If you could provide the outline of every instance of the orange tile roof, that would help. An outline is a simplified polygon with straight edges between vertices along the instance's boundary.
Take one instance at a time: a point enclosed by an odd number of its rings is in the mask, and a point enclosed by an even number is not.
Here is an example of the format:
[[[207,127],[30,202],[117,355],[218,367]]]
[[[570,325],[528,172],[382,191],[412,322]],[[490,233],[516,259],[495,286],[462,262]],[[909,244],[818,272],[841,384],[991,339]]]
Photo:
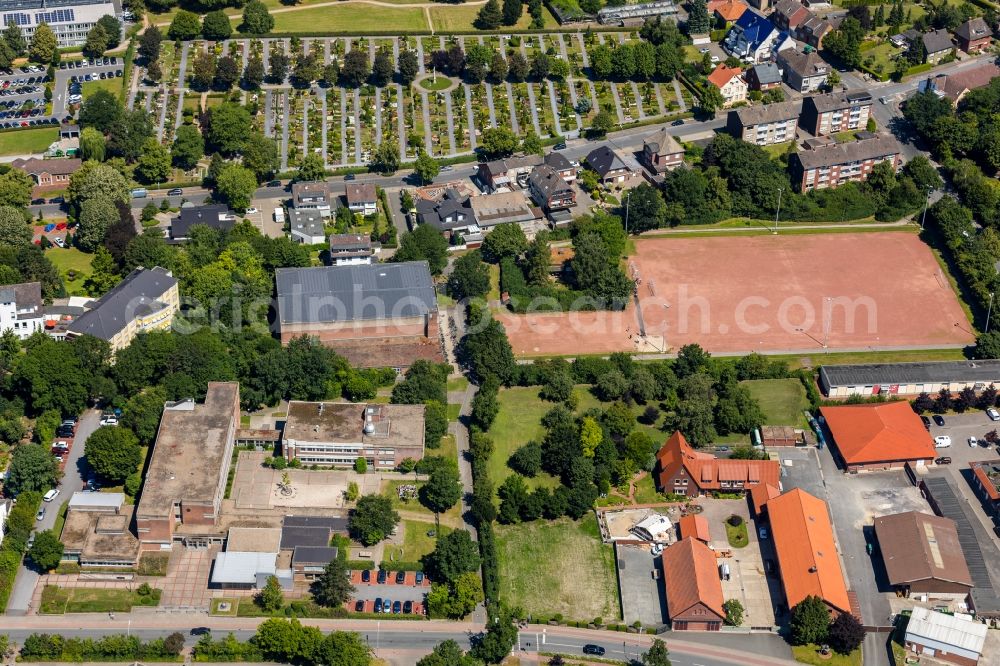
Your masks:
[[[842,456],[849,465],[893,461],[934,459],[935,451],[930,435],[924,427],[918,415],[914,412],[907,401],[878,404],[829,406],[820,410],[833,436],[834,441]]]
[[[690,514],[681,518],[678,522],[679,533],[682,540],[691,537],[708,543],[711,539],[708,521],[705,517],[699,514]]]
[[[671,619],[682,614],[698,604],[703,604],[721,618],[725,618],[723,593],[718,571],[715,554],[704,543],[693,538],[686,538],[664,549],[661,557],[663,566],[668,615]]]
[[[826,503],[800,489],[794,489],[766,502],[773,541],[778,560],[781,578],[790,609],[810,595],[820,597],[832,608],[841,612],[850,612],[851,607]]]
[[[678,430],[669,438],[657,453],[657,458],[661,471],[660,480],[661,487],[684,466],[690,477],[702,490],[719,490],[723,481],[753,484],[764,483],[779,486],[780,467],[777,461],[765,460],[744,460],[720,459],[710,454],[697,451],[690,446],[682,434]]]
[[[770,484],[765,483],[763,484],[757,484],[751,487],[750,492],[751,503],[755,514],[759,514],[764,505],[769,501],[780,495],[780,490],[776,487]]]
[[[743,72],[739,67],[732,68],[727,66],[721,62],[707,77],[708,81],[720,89],[721,89],[734,78]]]
[[[748,8],[746,4],[740,0],[713,0],[707,4],[707,9],[710,14],[715,13],[725,21],[729,22],[738,20]]]

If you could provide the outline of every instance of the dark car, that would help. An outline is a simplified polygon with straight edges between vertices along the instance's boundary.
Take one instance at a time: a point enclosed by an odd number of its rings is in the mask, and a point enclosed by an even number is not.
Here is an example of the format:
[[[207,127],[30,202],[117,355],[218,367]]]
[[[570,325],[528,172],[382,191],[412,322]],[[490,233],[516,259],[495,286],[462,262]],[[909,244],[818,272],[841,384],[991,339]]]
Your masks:
[[[419,585],[423,583],[424,579],[424,575],[422,571],[417,571],[415,574],[415,584]]]
[[[402,604],[400,600],[393,601],[392,609],[393,614],[400,614],[402,611]]]
[[[927,416],[921,415],[921,421],[922,421],[925,428],[925,429],[929,430],[931,425],[931,421]]]
[[[381,598],[376,598],[374,604],[374,613],[381,613],[383,606],[383,602]]]
[[[946,422],[942,415],[935,414],[932,418],[934,423],[938,426],[945,426]]]
[[[364,610],[364,601],[362,600],[357,600],[355,606],[355,611],[358,612],[363,612]]]
[[[169,190],[168,189],[167,195],[170,196],[179,196],[183,194],[183,192],[181,188],[173,188]]]
[[[583,653],[598,656],[603,656],[606,652],[605,648],[601,646],[593,644],[585,644],[582,649]]]
[[[352,181],[356,179],[356,175],[352,173],[349,173],[344,176],[344,180],[347,181]]]
[[[944,455],[943,457],[939,457],[934,460],[935,464],[942,465],[952,464],[952,458]]]
[[[35,199],[31,201],[31,205],[40,205],[45,204],[46,201],[45,198],[38,198],[40,199]]]
[[[413,611],[413,602],[408,600],[403,603],[403,614],[411,614]]]
[[[362,582],[369,583],[371,579],[371,571],[367,569],[363,569],[362,572],[361,576]]]
[[[685,124],[684,120],[683,119],[679,119],[674,121],[670,124],[673,126],[680,126]]]
[[[385,584],[387,580],[387,572],[383,569],[379,569],[377,576],[377,584]]]
[[[405,572],[403,571],[399,571],[396,573],[395,580],[396,584],[401,584],[405,583]]]
[[[190,630],[190,635],[194,636],[198,636],[202,635],[209,634],[211,630],[207,627],[195,627]]]
[[[555,143],[554,150],[565,150],[567,146],[565,142],[561,142],[556,144]]]
[[[273,180],[266,183],[266,187],[282,187],[282,184],[280,180]]]

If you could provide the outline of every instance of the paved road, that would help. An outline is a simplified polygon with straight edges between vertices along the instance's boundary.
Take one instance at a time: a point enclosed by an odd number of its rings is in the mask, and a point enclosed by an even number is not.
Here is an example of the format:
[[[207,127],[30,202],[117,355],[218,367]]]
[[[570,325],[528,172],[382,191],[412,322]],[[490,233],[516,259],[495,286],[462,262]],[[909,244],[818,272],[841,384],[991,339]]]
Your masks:
[[[243,618],[237,619],[169,614],[133,616],[118,613],[114,620],[96,615],[9,618],[5,631],[16,644],[35,631],[57,632],[65,636],[95,638],[110,634],[127,632],[146,640],[165,636],[175,631],[185,633],[189,647],[195,642],[189,632],[196,627],[210,629],[219,637],[231,631],[240,641],[250,638],[260,619]],[[302,620],[303,624],[316,626],[323,630],[346,630],[359,632],[376,651],[406,649],[430,651],[434,645],[451,638],[467,649],[472,637],[482,631],[482,625],[462,622],[422,622],[382,620],[347,621]],[[638,656],[653,642],[650,636],[558,627],[528,625],[521,630],[515,651],[528,655],[538,650],[582,656],[582,646],[589,643],[604,646],[608,657],[621,659],[627,654],[631,659]],[[757,642],[749,641],[748,647],[723,647],[718,640],[707,644],[696,640],[676,639],[668,634],[665,638],[672,663],[678,666],[793,666],[795,662],[771,654],[752,652]]]
[[[73,492],[80,490],[86,478],[86,465],[83,457],[86,439],[99,427],[100,414],[99,410],[88,410],[80,416],[77,432],[66,463],[64,475],[57,486],[61,494],[52,502],[43,504],[47,509],[45,518],[36,525],[36,531],[51,529],[54,525],[62,503],[69,500]],[[39,576],[35,571],[22,566],[18,572],[6,611],[8,615],[22,615],[27,611]]]

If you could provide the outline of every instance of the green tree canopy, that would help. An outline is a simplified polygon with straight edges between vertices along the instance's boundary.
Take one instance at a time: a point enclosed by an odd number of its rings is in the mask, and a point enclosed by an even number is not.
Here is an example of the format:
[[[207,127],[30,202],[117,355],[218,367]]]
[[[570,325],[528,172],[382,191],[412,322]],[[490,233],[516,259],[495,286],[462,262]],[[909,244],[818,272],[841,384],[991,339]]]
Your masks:
[[[334,608],[342,606],[354,593],[355,589],[351,582],[345,559],[338,557],[330,561],[325,568],[323,573],[315,580],[310,589],[316,602],[323,606]]]
[[[172,40],[185,41],[191,40],[198,36],[201,29],[201,22],[198,15],[192,12],[183,9],[177,12],[172,20],[168,30],[168,35]]]
[[[470,534],[465,530],[454,530],[439,538],[433,552],[425,557],[425,567],[429,574],[437,581],[451,583],[464,573],[478,571],[481,563],[478,545],[472,539]]]
[[[48,24],[43,22],[37,26],[31,40],[30,46],[28,52],[29,59],[33,62],[47,65],[51,63],[58,52],[58,45],[56,36]]]
[[[214,41],[218,41],[228,39],[232,33],[232,26],[229,17],[221,10],[216,10],[206,14],[202,24],[202,34],[205,39]]]
[[[825,603],[817,596],[808,596],[791,609],[790,627],[792,643],[796,645],[812,644],[820,644],[826,641],[830,619],[829,611]]]
[[[126,477],[135,472],[141,460],[141,453],[137,437],[128,428],[106,426],[100,428],[87,438],[85,445],[85,453],[89,465],[100,477],[108,481],[113,485],[124,481]]]
[[[246,33],[259,35],[271,32],[274,26],[274,19],[270,15],[267,6],[259,0],[251,0],[244,7],[242,17],[241,31]]]
[[[64,546],[53,530],[45,530],[37,533],[31,549],[27,553],[28,557],[40,571],[49,571],[56,568],[60,563],[64,550]]]
[[[45,446],[36,444],[23,444],[15,448],[12,456],[7,479],[5,483],[5,491],[11,495],[16,496],[24,492],[46,492],[55,487],[59,474],[57,465],[46,444]]]
[[[439,232],[430,225],[425,224],[417,227],[414,231],[404,234],[401,239],[399,248],[391,259],[396,262],[427,260],[431,274],[437,275],[441,273],[447,264],[448,248],[448,242]]]
[[[379,495],[366,495],[359,499],[355,508],[350,514],[348,526],[351,536],[367,546],[371,546],[386,538],[392,531],[401,519],[392,507],[391,500],[387,497]]]

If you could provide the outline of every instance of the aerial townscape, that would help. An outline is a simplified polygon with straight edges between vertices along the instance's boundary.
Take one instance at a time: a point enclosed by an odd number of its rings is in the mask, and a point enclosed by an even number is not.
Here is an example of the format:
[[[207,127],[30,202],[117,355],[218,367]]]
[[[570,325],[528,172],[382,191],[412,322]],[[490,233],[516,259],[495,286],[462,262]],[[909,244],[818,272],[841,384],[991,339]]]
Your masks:
[[[301,666],[795,666],[1000,666],[1000,41],[999,0],[0,0],[0,663],[259,663]]]

